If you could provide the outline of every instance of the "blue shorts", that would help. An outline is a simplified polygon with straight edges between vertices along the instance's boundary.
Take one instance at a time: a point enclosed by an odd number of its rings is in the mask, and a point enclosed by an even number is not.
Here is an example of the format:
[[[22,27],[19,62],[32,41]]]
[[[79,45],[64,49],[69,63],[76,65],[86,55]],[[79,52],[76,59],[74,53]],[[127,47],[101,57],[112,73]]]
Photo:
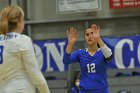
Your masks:
[[[109,93],[108,90],[109,89],[103,90],[99,90],[87,89],[81,89],[80,88],[79,93]]]

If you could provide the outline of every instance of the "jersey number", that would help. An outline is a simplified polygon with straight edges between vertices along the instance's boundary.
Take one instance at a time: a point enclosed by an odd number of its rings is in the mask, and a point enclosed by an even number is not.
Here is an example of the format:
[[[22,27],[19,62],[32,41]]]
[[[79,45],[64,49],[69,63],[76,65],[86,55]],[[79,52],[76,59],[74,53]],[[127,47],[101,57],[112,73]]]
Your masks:
[[[0,64],[4,63],[3,62],[3,46],[0,46]]]
[[[89,64],[87,64],[88,73],[95,73],[96,72],[95,68],[95,64],[93,63]]]

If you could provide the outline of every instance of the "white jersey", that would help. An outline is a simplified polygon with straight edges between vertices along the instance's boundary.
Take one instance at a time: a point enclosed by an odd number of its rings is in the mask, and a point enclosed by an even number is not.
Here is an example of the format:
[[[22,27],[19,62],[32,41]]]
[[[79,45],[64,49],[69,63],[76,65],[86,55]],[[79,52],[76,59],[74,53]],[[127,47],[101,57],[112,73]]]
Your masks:
[[[6,35],[1,35],[0,38],[0,84],[2,84],[13,79],[17,79],[21,78],[23,79],[27,79],[27,78],[31,80],[35,86],[39,89],[40,93],[49,93],[49,90],[46,82],[45,79],[42,74],[38,66],[38,64],[35,55],[34,50],[31,39],[28,36],[19,34],[20,33],[11,32],[13,33],[9,33]]]

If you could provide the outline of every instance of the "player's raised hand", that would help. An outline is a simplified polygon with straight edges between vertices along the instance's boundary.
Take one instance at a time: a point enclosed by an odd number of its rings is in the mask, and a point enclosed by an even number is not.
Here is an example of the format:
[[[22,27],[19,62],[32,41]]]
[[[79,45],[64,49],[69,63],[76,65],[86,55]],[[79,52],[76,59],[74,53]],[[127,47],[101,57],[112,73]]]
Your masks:
[[[77,32],[75,28],[71,27],[71,28],[67,30],[68,42],[68,43],[73,45],[76,41],[78,37],[78,36]]]
[[[96,41],[100,40],[100,27],[95,24],[94,24],[92,25],[91,26],[91,30],[92,28],[94,35],[93,33],[93,37],[97,40]]]

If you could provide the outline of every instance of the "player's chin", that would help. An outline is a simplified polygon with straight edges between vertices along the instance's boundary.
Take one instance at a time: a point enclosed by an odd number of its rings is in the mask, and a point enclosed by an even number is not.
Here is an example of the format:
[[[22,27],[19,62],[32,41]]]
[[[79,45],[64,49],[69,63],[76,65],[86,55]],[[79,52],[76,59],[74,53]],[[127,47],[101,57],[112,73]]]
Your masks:
[[[91,42],[87,42],[88,45],[93,45],[95,43]]]

